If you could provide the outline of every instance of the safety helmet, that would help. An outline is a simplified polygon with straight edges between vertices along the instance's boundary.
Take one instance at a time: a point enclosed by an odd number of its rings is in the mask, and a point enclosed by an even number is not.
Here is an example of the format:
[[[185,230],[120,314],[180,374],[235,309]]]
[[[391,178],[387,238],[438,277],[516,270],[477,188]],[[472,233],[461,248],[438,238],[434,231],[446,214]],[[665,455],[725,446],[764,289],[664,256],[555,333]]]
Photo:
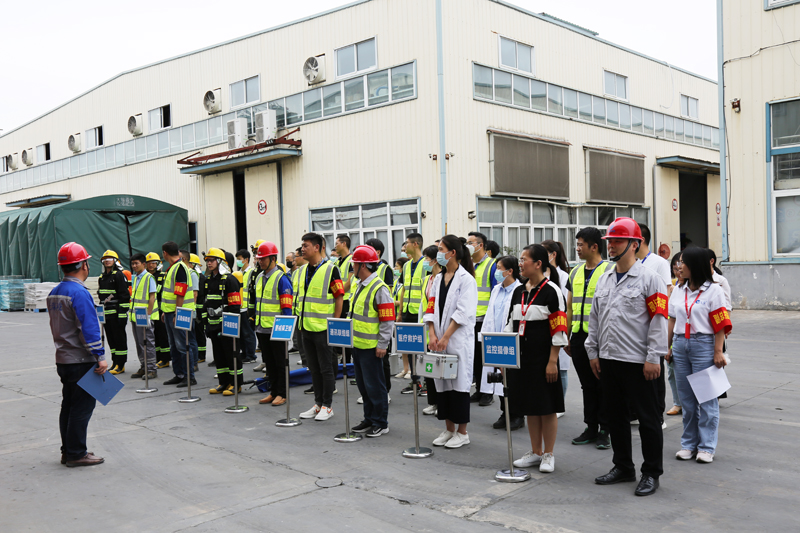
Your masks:
[[[201,263],[200,259],[199,258],[196,254],[192,253],[190,255],[190,263],[193,264],[200,265]]]
[[[221,261],[225,261],[226,259],[224,252],[218,248],[210,248],[208,252],[204,254],[204,260],[208,260],[210,258],[215,258]]]
[[[619,217],[608,227],[606,235],[601,238],[605,240],[612,239],[626,239],[643,241],[641,230],[637,222],[630,218],[626,217]]]
[[[233,277],[235,278],[239,281],[240,285],[243,283],[243,276],[241,272],[240,271],[236,271],[232,273]]]
[[[119,260],[119,258],[118,254],[114,251],[109,249],[105,251],[103,255],[101,257],[101,261],[107,258],[113,258],[117,260]]]
[[[368,245],[361,245],[356,247],[352,255],[351,261],[354,263],[376,263],[380,261],[380,259],[375,249]]]
[[[256,251],[259,249],[260,245],[264,243],[265,241],[261,239],[260,239],[255,242],[255,243],[251,248],[252,251]]]
[[[58,252],[58,265],[69,265],[88,260],[91,256],[87,253],[85,248],[79,244],[74,242],[70,242],[63,245]]]
[[[277,246],[273,243],[268,241],[260,241],[261,243],[257,249],[256,258],[259,259],[271,256],[278,256],[278,250]]]
[[[151,252],[146,255],[146,262],[155,261],[161,261],[161,260],[158,254],[154,252]]]

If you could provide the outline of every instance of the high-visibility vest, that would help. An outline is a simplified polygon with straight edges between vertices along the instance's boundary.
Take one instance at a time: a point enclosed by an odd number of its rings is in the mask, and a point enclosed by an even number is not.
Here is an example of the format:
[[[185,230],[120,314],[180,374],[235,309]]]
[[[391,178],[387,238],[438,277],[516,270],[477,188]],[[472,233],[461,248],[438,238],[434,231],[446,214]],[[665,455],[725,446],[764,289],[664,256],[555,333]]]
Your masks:
[[[491,266],[495,264],[495,259],[489,258],[488,254],[483,261],[475,266],[475,276],[477,283],[478,297],[478,301],[476,313],[476,317],[482,317],[486,315],[491,294],[492,287],[489,277],[491,273]]]
[[[280,312],[280,297],[278,288],[280,279],[285,275],[281,269],[277,269],[267,278],[265,272],[260,273],[255,282],[255,302],[256,315],[255,322],[257,326],[270,329],[273,327],[275,318]]]
[[[606,269],[609,263],[602,261],[593,271],[587,287],[585,281],[585,264],[581,264],[573,268],[570,274],[571,289],[572,295],[572,332],[575,333],[581,331],[588,333],[589,318],[598,281]]]
[[[249,266],[243,273],[242,287],[240,293],[242,298],[242,302],[241,306],[243,311],[245,311],[248,309],[249,297],[249,284],[251,276],[255,270],[252,266]]]
[[[387,267],[388,269],[388,264],[381,262],[381,264],[380,262],[376,271],[377,275],[381,280],[385,280],[385,274]]]
[[[291,281],[294,295],[297,295],[298,292],[299,274],[303,267],[299,267],[291,273]],[[292,314],[299,317],[299,312],[298,299],[295,297],[293,301],[293,310]]]
[[[319,332],[327,330],[327,318],[332,318],[335,311],[335,300],[329,289],[335,265],[328,260],[318,266],[306,288],[306,274],[308,265],[303,266],[299,275],[297,295],[298,305],[301,315],[301,329],[310,332]]]
[[[337,260],[337,266],[340,271],[340,276],[343,282],[343,284],[347,282],[350,272],[349,272],[352,259],[352,254],[349,254],[344,260],[340,266]],[[344,301],[350,301],[352,296],[355,294],[354,285],[357,285],[358,280],[354,275],[350,290],[351,291],[346,291],[344,297]]]
[[[364,349],[373,349],[377,347],[380,334],[380,324],[378,311],[375,308],[374,302],[378,290],[382,287],[388,287],[379,276],[375,276],[371,282],[365,287],[360,287],[354,298],[352,308],[350,315],[352,319],[353,329],[353,344],[355,348]]]
[[[131,304],[129,315],[130,315],[130,320],[135,321],[135,308],[147,308],[149,303],[149,298],[150,294],[149,290],[150,280],[154,279],[150,273],[145,271],[142,275],[133,280],[133,298]]]
[[[424,274],[423,261],[421,257],[412,273],[411,268],[412,260],[407,261],[403,267],[403,278],[404,282],[403,286],[405,290],[403,304],[403,313],[417,314],[419,309],[419,304],[422,292],[422,282]]]
[[[195,309],[195,300],[193,291],[198,289],[192,286],[189,268],[180,260],[179,260],[169,268],[164,280],[162,291],[162,297],[160,307],[162,312],[167,313],[175,312],[176,307],[177,297],[174,292],[176,283],[176,275],[179,268],[184,268],[186,275],[188,288],[183,303],[183,308]]]

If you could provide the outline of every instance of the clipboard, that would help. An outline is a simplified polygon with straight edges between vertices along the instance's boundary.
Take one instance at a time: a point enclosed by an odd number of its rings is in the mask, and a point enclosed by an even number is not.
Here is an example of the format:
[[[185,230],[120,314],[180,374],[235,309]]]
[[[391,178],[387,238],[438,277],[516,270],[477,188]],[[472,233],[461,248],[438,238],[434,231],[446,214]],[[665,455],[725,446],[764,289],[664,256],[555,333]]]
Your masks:
[[[95,373],[96,366],[90,369],[78,382],[77,384],[98,401],[105,406],[109,403],[125,385],[114,375],[107,372],[101,375]]]

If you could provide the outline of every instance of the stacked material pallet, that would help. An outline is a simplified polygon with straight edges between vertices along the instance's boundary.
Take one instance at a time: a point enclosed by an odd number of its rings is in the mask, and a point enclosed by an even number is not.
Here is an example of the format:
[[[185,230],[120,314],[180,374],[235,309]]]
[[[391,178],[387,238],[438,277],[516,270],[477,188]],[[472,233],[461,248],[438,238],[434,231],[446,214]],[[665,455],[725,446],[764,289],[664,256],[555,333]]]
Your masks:
[[[44,283],[33,283],[25,284],[24,288],[25,294],[25,311],[46,310],[47,306],[46,298],[51,291],[58,283],[46,282]]]
[[[7,311],[23,310],[25,307],[25,283],[38,283],[40,279],[29,279],[18,276],[4,276],[0,278],[0,310]]]

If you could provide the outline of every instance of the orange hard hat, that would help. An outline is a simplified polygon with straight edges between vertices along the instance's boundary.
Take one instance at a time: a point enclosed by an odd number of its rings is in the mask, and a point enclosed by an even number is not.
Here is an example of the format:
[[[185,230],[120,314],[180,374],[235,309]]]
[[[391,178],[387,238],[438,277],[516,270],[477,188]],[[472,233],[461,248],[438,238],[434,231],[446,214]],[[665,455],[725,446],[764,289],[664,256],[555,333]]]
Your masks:
[[[278,256],[278,251],[277,247],[273,242],[265,241],[259,245],[256,254],[256,259],[265,258],[271,256]]]
[[[641,242],[644,240],[638,223],[632,219],[627,217],[619,217],[608,227],[606,235],[601,238],[605,240],[610,239],[631,239],[638,240]]]
[[[83,246],[74,242],[70,242],[63,245],[58,252],[58,265],[69,265],[88,260],[91,257]]]
[[[376,251],[372,246],[366,245],[361,245],[356,247],[352,255],[352,263],[376,263],[380,261],[380,259]]]

